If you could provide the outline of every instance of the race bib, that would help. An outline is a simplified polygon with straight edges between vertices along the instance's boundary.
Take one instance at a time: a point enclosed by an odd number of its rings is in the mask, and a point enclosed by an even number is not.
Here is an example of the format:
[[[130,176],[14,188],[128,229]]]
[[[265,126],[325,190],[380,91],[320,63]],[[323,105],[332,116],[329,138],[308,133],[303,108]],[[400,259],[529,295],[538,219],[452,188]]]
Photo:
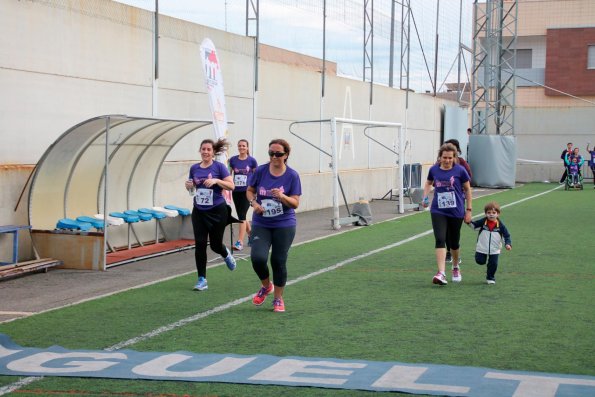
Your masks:
[[[195,201],[197,205],[202,206],[209,206],[213,205],[213,190],[211,189],[207,189],[201,188],[196,190]]]
[[[442,192],[437,194],[437,200],[438,208],[442,209],[449,208],[456,208],[457,204],[456,203],[456,198],[455,193],[456,192],[453,191],[449,192]]]
[[[234,182],[235,186],[240,186],[242,187],[247,185],[247,175],[239,174],[234,174]]]
[[[283,208],[281,203],[277,201],[269,199],[266,199],[262,200],[261,205],[264,209],[264,211],[262,215],[265,217],[274,217],[283,214]]]

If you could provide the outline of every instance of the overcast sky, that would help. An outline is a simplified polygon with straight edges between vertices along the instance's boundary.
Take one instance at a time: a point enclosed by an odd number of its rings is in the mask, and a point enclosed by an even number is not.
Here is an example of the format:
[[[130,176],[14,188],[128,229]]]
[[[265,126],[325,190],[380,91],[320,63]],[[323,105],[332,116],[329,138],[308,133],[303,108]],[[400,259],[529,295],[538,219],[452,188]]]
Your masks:
[[[435,53],[437,5],[439,3],[438,36],[438,89],[444,82],[457,82],[457,60],[459,37],[459,19],[462,27],[462,42],[471,48],[471,0],[411,0],[411,5],[415,26],[411,21],[410,64],[410,87],[416,91],[432,90]],[[322,10],[323,0],[260,0],[260,42],[321,58],[323,37]],[[326,56],[329,61],[338,62],[338,74],[362,80],[364,63],[363,0],[327,0],[326,43]],[[246,0],[159,0],[159,13],[242,35],[246,33]],[[391,0],[375,0],[374,5],[374,82],[388,85],[390,43],[390,30]],[[398,87],[400,74],[400,6],[396,8],[394,83]],[[115,0],[120,2],[151,11],[155,11],[155,0]],[[461,81],[467,81],[467,75],[463,66]],[[465,53],[468,70],[470,56]],[[463,8],[460,14],[461,3]]]

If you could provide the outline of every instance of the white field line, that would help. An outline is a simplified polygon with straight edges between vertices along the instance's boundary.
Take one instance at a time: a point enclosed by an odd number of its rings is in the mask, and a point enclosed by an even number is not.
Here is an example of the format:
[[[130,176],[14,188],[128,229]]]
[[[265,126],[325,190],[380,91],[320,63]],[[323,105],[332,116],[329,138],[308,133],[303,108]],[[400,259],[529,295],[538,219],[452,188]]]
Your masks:
[[[252,294],[245,297],[237,299],[216,307],[164,326],[158,328],[152,331],[105,348],[106,351],[114,351],[152,338],[190,323],[207,317],[251,300],[253,295]],[[319,275],[342,267],[350,263],[404,244],[433,233],[432,229],[426,231],[400,241],[367,252],[347,259],[330,266],[297,278],[287,282],[287,285],[292,285]],[[23,378],[16,382],[0,388],[0,396],[5,395],[44,377],[28,377]],[[561,187],[557,185],[555,188],[502,206],[501,208],[509,207],[523,202],[549,193]],[[479,214],[474,217],[479,217],[484,214]],[[145,285],[153,284],[157,282],[152,282]]]
[[[29,316],[35,313],[33,312],[27,312],[9,311],[0,311],[0,316],[3,315],[12,315],[25,316]]]

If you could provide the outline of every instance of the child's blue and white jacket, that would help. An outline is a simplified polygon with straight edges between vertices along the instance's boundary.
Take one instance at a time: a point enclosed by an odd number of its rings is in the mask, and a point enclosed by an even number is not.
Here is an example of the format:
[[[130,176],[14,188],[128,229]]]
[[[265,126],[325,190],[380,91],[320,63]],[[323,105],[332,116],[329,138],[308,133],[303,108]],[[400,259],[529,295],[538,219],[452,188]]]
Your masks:
[[[476,221],[472,221],[469,225],[473,230],[479,231],[476,246],[476,252],[477,252],[489,255],[495,255],[500,254],[503,241],[505,245],[512,245],[510,233],[508,231],[505,225],[498,218],[496,221],[496,225],[492,231],[490,231],[487,225],[487,217],[484,217]]]

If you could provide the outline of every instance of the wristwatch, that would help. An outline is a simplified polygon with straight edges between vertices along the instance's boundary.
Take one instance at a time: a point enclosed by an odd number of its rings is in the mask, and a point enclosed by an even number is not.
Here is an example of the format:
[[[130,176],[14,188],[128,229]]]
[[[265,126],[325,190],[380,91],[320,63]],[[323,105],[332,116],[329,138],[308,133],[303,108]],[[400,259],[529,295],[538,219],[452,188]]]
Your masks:
[[[466,208],[467,211],[472,211],[472,208],[468,208],[470,207]]]

